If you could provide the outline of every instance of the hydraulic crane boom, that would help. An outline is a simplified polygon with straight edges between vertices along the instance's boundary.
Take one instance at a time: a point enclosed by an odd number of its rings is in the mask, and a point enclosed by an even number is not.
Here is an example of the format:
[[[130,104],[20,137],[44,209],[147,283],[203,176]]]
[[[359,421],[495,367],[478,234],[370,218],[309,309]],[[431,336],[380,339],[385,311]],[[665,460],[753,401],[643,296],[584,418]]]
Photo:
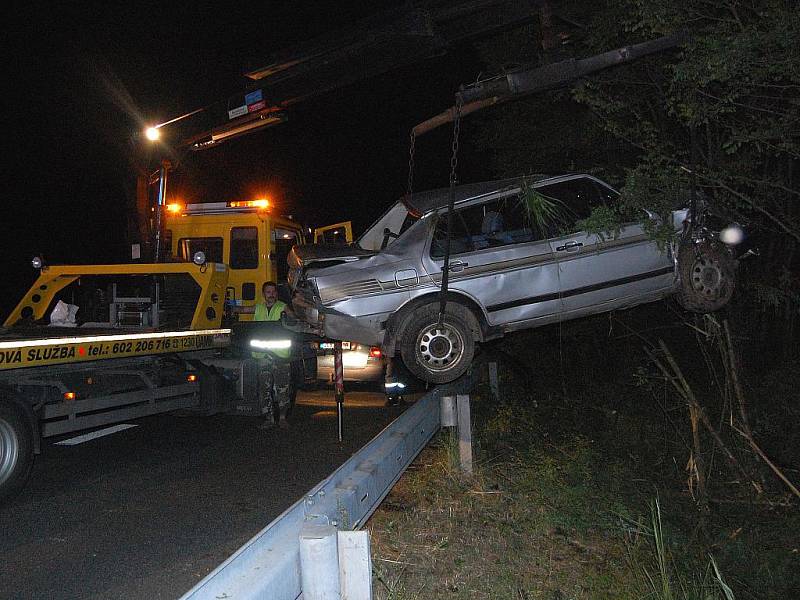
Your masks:
[[[685,32],[680,32],[675,34],[629,46],[622,47],[582,59],[570,59],[527,70],[520,70],[463,87],[456,95],[459,101],[463,103],[460,112],[462,117],[486,107],[526,95],[566,86],[580,78],[617,65],[632,61],[647,55],[674,48],[689,41],[689,37]],[[455,107],[451,108],[413,127],[414,135],[421,135],[454,119]]]
[[[537,18],[546,0],[473,0],[454,3],[429,0],[424,2],[411,3],[373,15],[348,27],[314,39],[273,55],[266,66],[251,70],[245,75],[249,80],[246,91],[203,109],[202,113],[211,123],[211,128],[187,137],[184,143],[194,150],[206,149],[244,134],[286,121],[286,108],[297,103],[370,77],[385,73],[445,53],[457,42],[472,39],[519,25]]]

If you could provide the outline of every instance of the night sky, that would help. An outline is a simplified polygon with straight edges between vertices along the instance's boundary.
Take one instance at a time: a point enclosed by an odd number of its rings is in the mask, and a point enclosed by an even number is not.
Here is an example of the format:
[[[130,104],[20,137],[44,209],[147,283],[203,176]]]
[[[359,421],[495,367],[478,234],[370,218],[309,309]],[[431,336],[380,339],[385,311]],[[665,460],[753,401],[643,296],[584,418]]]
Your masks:
[[[194,3],[101,5],[66,9],[17,9],[5,26],[8,31],[4,64],[4,97],[10,130],[3,139],[4,179],[7,183],[2,224],[6,291],[0,305],[4,316],[35,277],[28,260],[40,253],[52,264],[119,262],[128,256],[127,228],[129,199],[134,190],[134,139],[144,123],[160,122],[245,90],[244,72],[267,65],[271,54],[338,28],[398,3],[385,1],[365,3],[274,2],[225,4],[216,8],[200,8]],[[473,80],[481,69],[469,45],[431,59],[331,92],[294,106],[287,123],[225,143],[217,148],[182,158],[180,185],[192,190],[195,200],[243,199],[266,188],[278,202],[281,211],[313,226],[351,218],[358,233],[406,190],[408,137],[411,126],[449,107],[459,84]],[[446,186],[448,180],[451,130],[448,126],[418,141],[415,189]],[[479,149],[465,148],[460,158],[462,181],[483,178]]]

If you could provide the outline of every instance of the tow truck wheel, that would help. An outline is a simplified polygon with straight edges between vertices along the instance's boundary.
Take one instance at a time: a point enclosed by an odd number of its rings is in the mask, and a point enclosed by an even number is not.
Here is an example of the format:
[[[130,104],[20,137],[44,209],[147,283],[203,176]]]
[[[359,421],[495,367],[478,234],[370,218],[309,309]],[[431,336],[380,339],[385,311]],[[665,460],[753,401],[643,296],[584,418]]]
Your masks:
[[[689,311],[700,313],[709,313],[724,307],[731,299],[735,285],[735,262],[725,247],[716,244],[704,243],[697,246],[686,244],[679,250],[678,267],[681,284],[677,297],[680,304]]]
[[[451,382],[465,373],[471,364],[475,349],[475,344],[471,328],[462,314],[448,305],[443,323],[439,324],[439,304],[431,303],[415,311],[409,318],[400,336],[400,350],[403,361],[409,370],[417,377],[430,383],[439,384]]]
[[[0,399],[0,501],[15,494],[25,485],[30,474],[34,459],[33,430],[22,409],[13,403],[6,400]]]

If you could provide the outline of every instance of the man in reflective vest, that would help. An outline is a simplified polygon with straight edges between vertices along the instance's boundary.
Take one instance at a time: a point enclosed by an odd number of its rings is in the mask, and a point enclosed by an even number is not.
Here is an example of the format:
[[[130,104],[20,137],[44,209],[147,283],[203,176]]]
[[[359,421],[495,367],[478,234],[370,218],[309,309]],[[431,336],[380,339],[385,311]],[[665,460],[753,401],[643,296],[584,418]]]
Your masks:
[[[257,303],[253,306],[240,307],[235,311],[239,313],[254,314],[254,321],[279,321],[281,314],[285,313],[292,317],[292,312],[286,303],[277,298],[277,283],[270,281],[266,281],[262,286],[262,290],[263,302]]]
[[[283,314],[293,317],[293,313],[286,303],[277,298],[277,283],[269,281],[262,284],[262,294],[264,301],[258,303],[253,306],[239,308],[236,312],[254,314],[254,321],[280,321]],[[277,424],[283,427],[287,426],[287,418],[291,411],[297,391],[295,367],[294,362],[290,362],[288,382],[276,381],[276,388],[283,388],[289,399],[288,406],[283,410],[278,406],[273,407],[273,415],[268,414],[262,427],[267,428]],[[283,360],[288,360],[291,355],[291,349],[276,349],[269,351],[274,355]],[[262,359],[266,358],[268,354],[261,352],[252,352],[253,358]],[[276,397],[274,402],[280,401]]]

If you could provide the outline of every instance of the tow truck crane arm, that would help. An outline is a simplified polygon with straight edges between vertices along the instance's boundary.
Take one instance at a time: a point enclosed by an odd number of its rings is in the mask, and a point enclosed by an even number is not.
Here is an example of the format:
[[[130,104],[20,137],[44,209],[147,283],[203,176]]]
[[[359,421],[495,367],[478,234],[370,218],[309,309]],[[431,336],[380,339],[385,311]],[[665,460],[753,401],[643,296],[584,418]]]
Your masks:
[[[457,42],[477,38],[541,18],[543,31],[542,47],[547,55],[554,56],[554,13],[549,0],[471,0],[453,4],[434,0],[428,0],[414,5],[391,9],[366,18],[349,27],[327,34],[273,55],[267,65],[245,73],[249,81],[245,92],[199,111],[215,122],[213,127],[187,137],[181,145],[196,150],[203,150],[248,133],[286,121],[288,108],[297,103],[368,78],[445,53]],[[589,74],[685,43],[689,39],[685,33],[679,33],[580,59],[562,60],[531,69],[521,69],[463,87],[458,93],[462,105],[461,114],[465,115],[519,96],[561,87]],[[418,136],[452,120],[456,109],[452,108],[416,126],[414,131]],[[219,110],[223,103],[227,109],[225,115]]]
[[[200,112],[213,122],[212,127],[186,138],[182,144],[194,150],[203,150],[247,133],[286,121],[286,108],[310,98],[392,70],[443,54],[458,42],[483,36],[534,20],[548,0],[473,0],[454,3],[437,0],[427,0],[384,11],[359,21],[351,26],[314,39],[272,56],[266,66],[254,69],[245,74],[249,81],[245,92],[210,106]]]
[[[460,115],[464,116],[493,105],[538,92],[563,87],[587,75],[655,53],[670,49],[686,43],[689,39],[688,33],[683,32],[678,33],[633,45],[619,48],[582,59],[570,59],[545,65],[537,68],[517,71],[462,87],[456,94],[457,98],[462,104]],[[454,106],[445,111],[415,126],[412,131],[418,136],[446,123],[453,121],[456,110]]]

